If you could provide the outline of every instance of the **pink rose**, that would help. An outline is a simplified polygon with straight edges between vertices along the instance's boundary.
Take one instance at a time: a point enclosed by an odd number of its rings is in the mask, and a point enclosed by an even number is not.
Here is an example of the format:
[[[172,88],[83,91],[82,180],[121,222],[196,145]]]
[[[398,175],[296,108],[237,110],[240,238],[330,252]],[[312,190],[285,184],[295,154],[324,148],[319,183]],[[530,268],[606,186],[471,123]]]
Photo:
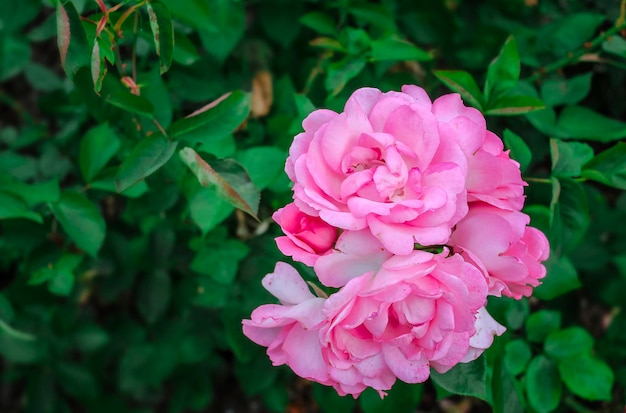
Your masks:
[[[332,226],[351,231],[368,229],[391,253],[405,255],[411,253],[416,242],[423,245],[442,244],[448,240],[452,227],[467,213],[466,178],[468,161],[456,139],[441,135],[431,102],[424,90],[415,86],[404,86],[401,92],[382,92],[372,88],[359,89],[348,100],[342,113],[338,114],[328,110],[316,110],[303,121],[304,132],[295,137],[286,164],[286,172],[294,183],[294,199],[297,206],[307,214],[319,217]]]
[[[321,327],[322,356],[328,365],[330,378],[339,394],[352,394],[356,396],[368,386],[378,390],[381,395],[392,386],[396,377],[408,383],[424,382],[429,376],[431,366],[443,372],[464,359],[471,349],[470,340],[475,333],[476,313],[485,305],[487,288],[484,277],[480,271],[457,255],[446,257],[448,250],[436,255],[418,250],[406,256],[394,256],[387,260],[378,272],[370,272],[352,279],[336,293],[330,296],[324,305],[324,313],[329,322]]]
[[[338,288],[346,284],[349,280],[367,272],[378,271],[386,260],[393,255],[384,248],[378,239],[371,234],[371,232],[366,229],[357,231],[346,231],[342,233],[338,239],[334,248],[331,252],[320,258],[315,264],[315,271],[321,283],[327,286]]]
[[[450,239],[450,244],[455,252],[459,252],[467,259],[483,270],[489,279],[489,294],[498,296],[503,295],[519,299],[523,296],[531,296],[533,287],[540,284],[539,280],[545,276],[546,270],[542,263],[549,257],[549,243],[542,232],[532,227],[528,227],[529,217],[520,211],[507,211],[485,204],[477,203],[471,205],[469,214],[458,224]]]
[[[326,364],[322,357],[319,339],[319,330],[325,321],[322,310],[325,299],[313,296],[307,285],[294,268],[284,263],[278,262],[273,273],[266,275],[262,282],[264,287],[281,301],[281,305],[275,304],[262,305],[253,311],[251,319],[242,321],[244,334],[255,343],[267,347],[267,354],[275,366],[286,364],[299,376],[325,384],[330,384]]]
[[[275,240],[280,251],[287,256],[291,256],[295,260],[313,266],[318,258],[326,253],[331,249],[337,238],[337,229],[329,225],[318,217],[308,215],[299,210],[295,204],[291,203],[275,212],[272,217],[281,227],[286,236],[278,237]]]
[[[475,333],[470,339],[469,344],[469,349],[465,357],[461,362],[464,363],[470,362],[477,359],[482,353],[492,345],[495,336],[501,336],[506,330],[506,328],[495,321],[487,311],[485,307],[481,307],[476,314]]]
[[[504,209],[519,210],[523,207],[524,201],[523,187],[527,184],[522,180],[519,164],[510,158],[508,151],[504,151],[502,140],[497,136],[486,129],[486,123],[484,117],[477,109],[466,107],[458,94],[449,94],[436,99],[433,104],[433,112],[437,120],[441,139],[450,140],[455,140],[460,146],[468,160],[467,178],[466,185],[468,202],[482,201]]]

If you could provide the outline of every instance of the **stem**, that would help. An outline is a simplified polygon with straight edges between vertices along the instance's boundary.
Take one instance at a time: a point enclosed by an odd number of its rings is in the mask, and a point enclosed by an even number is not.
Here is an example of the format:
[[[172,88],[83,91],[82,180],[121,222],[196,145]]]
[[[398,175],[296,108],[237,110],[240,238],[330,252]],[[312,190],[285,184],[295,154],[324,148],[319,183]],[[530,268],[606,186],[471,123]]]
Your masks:
[[[552,184],[552,182],[550,179],[546,178],[539,178],[531,177],[527,177],[523,179],[526,181],[535,182],[539,183]]]
[[[169,138],[169,137],[166,131],[163,127],[158,121],[156,118],[153,118],[153,122],[155,125],[163,135],[164,137]]]
[[[135,13],[135,18],[133,32],[133,37],[132,58],[131,62],[132,66],[132,78],[135,83],[137,82],[137,76],[136,53],[136,47],[138,27],[139,16],[138,13]]]
[[[586,42],[582,47],[575,51],[568,53],[567,56],[541,68],[532,75],[524,80],[528,82],[533,82],[539,79],[546,74],[557,70],[572,63],[576,63],[580,58],[591,50],[601,45],[605,40],[618,33],[623,29],[626,28],[626,0],[621,0],[621,12],[613,27],[602,33],[590,42]]]

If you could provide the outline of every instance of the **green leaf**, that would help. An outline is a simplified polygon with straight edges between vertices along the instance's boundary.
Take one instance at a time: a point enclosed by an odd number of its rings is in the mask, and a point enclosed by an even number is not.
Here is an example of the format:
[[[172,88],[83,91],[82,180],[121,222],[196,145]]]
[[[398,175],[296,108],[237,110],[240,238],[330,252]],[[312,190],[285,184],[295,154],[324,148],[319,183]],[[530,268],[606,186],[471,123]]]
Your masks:
[[[526,370],[526,367],[532,357],[532,353],[530,347],[527,342],[521,339],[517,339],[506,343],[505,350],[504,363],[507,369],[511,374],[516,375],[520,374]]]
[[[12,339],[26,341],[33,341],[36,339],[33,335],[19,331],[13,328],[8,324],[0,317],[0,330],[2,334]]]
[[[529,404],[537,413],[547,413],[556,409],[560,402],[562,391],[562,386],[556,364],[548,358],[543,355],[539,355],[530,362],[526,376],[526,392]]]
[[[81,171],[86,182],[91,182],[96,175],[113,157],[117,152],[120,147],[121,143],[119,139],[107,123],[105,123],[91,129],[86,133],[81,142],[79,158],[79,163]]]
[[[302,16],[299,20],[301,24],[321,34],[329,35],[335,37],[338,35],[337,25],[335,21],[327,14],[319,11],[312,11]]]
[[[626,123],[606,117],[590,109],[580,106],[566,106],[561,113],[557,123],[557,127],[563,130],[566,138],[571,139],[579,139],[595,141],[606,143],[626,137]]]
[[[87,324],[81,324],[78,329],[73,335],[73,341],[78,349],[87,353],[99,350],[105,346],[110,340],[109,333],[104,329],[96,324],[89,323]]]
[[[602,49],[607,52],[622,57],[626,57],[626,39],[620,36],[615,35],[610,37],[605,41],[604,41],[602,45]]]
[[[129,198],[137,198],[148,192],[150,188],[148,186],[145,180],[140,181],[128,188],[121,191],[118,191],[116,184],[116,178],[119,167],[108,167],[98,174],[96,179],[89,184],[90,188],[108,192],[117,193]]]
[[[556,79],[551,79],[544,81],[541,85],[541,97],[547,106],[572,105],[578,103],[588,95],[591,87],[592,72],[584,74],[567,79],[562,78]]]
[[[547,274],[542,280],[542,284],[534,289],[533,295],[542,300],[550,300],[564,294],[581,286],[576,269],[568,258],[563,256],[559,257],[555,254],[551,254],[550,258],[544,263],[547,270]]]
[[[583,166],[582,175],[584,177],[604,184],[613,187],[626,190],[626,143],[619,141],[616,145],[602,152],[589,161]]]
[[[560,362],[558,367],[562,379],[570,391],[583,398],[589,400],[612,400],[611,390],[613,385],[614,375],[610,367],[602,361],[590,355],[580,357],[567,359]]]
[[[0,82],[3,82],[21,73],[29,64],[32,58],[31,55],[32,53],[30,44],[18,35],[3,35],[0,38]]]
[[[520,163],[520,167],[521,173],[525,171],[532,160],[532,153],[530,149],[523,139],[520,136],[506,128],[503,134],[503,139],[506,146],[511,152],[511,157]]]
[[[490,64],[488,68],[484,91],[485,98],[489,104],[488,107],[499,108],[505,107],[503,104],[497,105],[491,103],[498,100],[502,97],[517,84],[520,74],[520,62],[516,44],[514,39],[511,35],[505,42],[499,54]],[[508,105],[511,106],[528,106],[526,105]]]
[[[185,118],[178,120],[171,125],[168,131],[169,135],[174,139],[178,139],[190,144],[208,144],[217,142],[233,132],[247,117],[249,112],[249,96],[243,92],[235,91],[226,96],[215,101]]]
[[[154,108],[152,104],[144,97],[138,96],[124,90],[117,90],[106,97],[105,101],[125,111],[150,118],[153,118]]]
[[[246,20],[246,11],[244,2],[236,2],[229,0],[208,0],[203,2],[207,10],[208,20],[203,21],[197,26],[201,41],[206,51],[213,56],[220,62],[223,62],[237,44],[245,32]],[[184,4],[185,1],[176,0],[168,2],[168,6],[179,2]],[[188,12],[184,14],[192,14]]]
[[[371,60],[375,62],[378,61],[429,61],[433,59],[433,55],[405,40],[392,38],[388,38],[381,40],[375,40],[370,42],[371,50]]]
[[[514,116],[540,110],[545,108],[545,104],[540,100],[536,98],[528,96],[504,96],[494,101],[490,100],[487,107],[485,114],[489,115]]]
[[[577,177],[581,175],[582,166],[594,156],[593,149],[588,145],[584,143],[563,141],[564,140],[550,138],[550,150],[552,162],[552,175],[563,177]]]
[[[446,390],[454,394],[477,397],[483,400],[487,400],[486,379],[486,357],[481,357],[476,360],[469,363],[460,363],[444,374],[439,373],[434,370],[431,371],[431,377],[434,382]]]
[[[159,1],[152,0],[146,4],[148,12],[149,19],[157,54],[160,59],[160,73],[162,74],[168,71],[172,61],[174,45],[174,34],[171,17],[169,11],[165,5]]]
[[[156,171],[166,163],[171,157],[176,149],[178,142],[165,139],[159,135],[152,135],[143,139],[131,152],[121,165],[117,174],[115,181],[118,192],[121,192],[142,180]]]
[[[80,248],[92,256],[96,256],[105,238],[106,224],[98,208],[82,194],[69,192],[64,192],[58,201],[50,204],[53,213],[65,231],[76,244]]]
[[[252,181],[257,188],[261,190],[265,188],[272,183],[283,170],[287,154],[283,151],[274,147],[264,146],[257,146],[238,153],[235,158],[245,169],[248,173]]]
[[[349,57],[347,57],[340,61],[332,63],[328,66],[327,77],[325,81],[325,89],[330,92],[331,96],[335,96],[340,93],[346,85],[348,81],[360,74],[366,66],[366,61],[360,58],[355,60]]]
[[[556,359],[563,359],[571,357],[577,357],[590,354],[594,343],[593,337],[584,329],[580,327],[569,327],[569,328],[552,332],[547,337],[544,344],[544,351],[550,356]]]
[[[57,381],[66,393],[80,400],[87,400],[96,398],[99,392],[98,384],[92,372],[87,367],[72,363],[67,363],[59,363],[56,367]]]
[[[353,412],[356,404],[356,400],[350,397],[343,397],[338,395],[337,391],[331,387],[322,385],[318,383],[313,383],[312,396],[323,413],[348,412]]]
[[[554,251],[557,255],[567,253],[573,250],[581,241],[590,225],[590,217],[586,193],[581,184],[569,178],[553,178],[553,196],[550,207],[552,213],[551,218],[550,241]]]
[[[75,7],[72,1],[63,2],[59,0],[57,4],[56,19],[57,17],[57,42],[60,53],[61,63],[69,77],[76,73],[80,67],[89,65],[90,50],[85,32]]]
[[[90,65],[91,69],[92,80],[94,87],[94,91],[99,94],[102,88],[103,84],[107,71],[106,61],[104,56],[101,56],[101,47],[99,43],[99,39],[95,38],[91,53]]]
[[[198,189],[187,195],[188,201],[189,212],[194,223],[199,227],[203,234],[205,234],[214,228],[223,221],[233,212],[233,208],[231,204],[218,195],[217,187],[210,187],[206,188],[199,186],[194,176]]]
[[[452,71],[440,70],[438,71],[434,71],[435,76],[445,84],[451,90],[460,94],[467,102],[481,111],[483,110],[485,103],[484,97],[476,82],[470,73],[463,71]]]
[[[191,263],[190,267],[193,271],[210,276],[215,281],[221,284],[229,285],[232,284],[238,269],[238,264],[249,252],[248,246],[234,239],[230,239],[223,242],[218,245],[206,245],[198,251]]]
[[[44,223],[41,215],[30,210],[30,209],[24,200],[16,195],[0,189],[0,220],[4,219],[25,218],[40,223]]]
[[[530,315],[526,322],[526,335],[528,340],[534,342],[543,342],[550,333],[559,329],[561,324],[561,313],[557,311],[545,310],[541,310]]]
[[[44,349],[41,340],[32,340],[20,335],[23,334],[30,336],[30,334],[17,331],[12,328],[0,328],[0,354],[9,361],[16,363],[34,363],[40,360],[44,354]]]
[[[169,275],[167,271],[160,269],[156,269],[143,277],[138,287],[137,298],[136,304],[139,312],[144,319],[149,324],[153,324],[160,319],[168,308],[171,292],[171,287],[172,283]]]
[[[179,153],[182,160],[197,177],[202,186],[212,186],[216,187],[218,195],[236,207],[247,213],[256,219],[256,214],[260,198],[259,190],[254,186],[246,172],[236,161],[229,159],[212,161],[212,167],[205,161],[192,149],[187,147],[182,149]]]

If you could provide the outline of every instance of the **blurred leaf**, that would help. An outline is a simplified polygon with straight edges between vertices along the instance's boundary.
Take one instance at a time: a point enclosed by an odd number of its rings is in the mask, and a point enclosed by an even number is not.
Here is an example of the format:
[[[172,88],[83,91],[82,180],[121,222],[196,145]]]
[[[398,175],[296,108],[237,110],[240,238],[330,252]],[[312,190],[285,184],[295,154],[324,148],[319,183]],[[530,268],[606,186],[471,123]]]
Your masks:
[[[327,14],[320,11],[312,11],[302,16],[299,20],[301,24],[321,34],[333,36],[338,36],[337,23]]]
[[[626,190],[626,143],[619,141],[616,145],[602,152],[583,165],[582,174],[583,177],[602,183],[609,186],[621,189]]]
[[[454,394],[477,397],[483,400],[487,400],[486,379],[486,357],[481,357],[469,363],[459,363],[450,370],[443,374],[436,372],[436,370],[431,370],[431,377],[433,381],[446,390]]]
[[[28,42],[25,41],[20,37],[8,35],[0,35],[0,83],[14,77],[23,71],[27,66],[31,57],[31,48]]]
[[[612,400],[611,390],[613,385],[614,375],[610,367],[600,360],[590,355],[584,355],[580,357],[566,359],[559,362],[559,370],[561,378],[568,388],[573,393],[588,400]]]
[[[577,177],[581,175],[582,166],[593,157],[593,149],[588,145],[584,143],[564,141],[552,138],[550,141],[550,150],[552,162],[552,175],[564,177]]]
[[[594,341],[592,336],[584,329],[580,327],[570,327],[566,329],[554,331],[547,336],[544,345],[544,351],[550,356],[556,359],[563,359],[571,357],[579,357],[591,353]]]
[[[516,44],[514,39],[511,35],[505,42],[498,56],[490,63],[488,68],[484,91],[484,95],[490,108],[498,108],[528,106],[533,106],[526,103],[513,105],[509,104],[505,105],[502,103],[496,105],[495,102],[501,98],[518,83],[520,72],[520,62]]]
[[[356,400],[350,397],[343,397],[339,396],[334,388],[316,383],[313,383],[312,394],[315,401],[323,413],[348,412],[353,412],[356,404]],[[376,393],[371,399],[378,396]],[[363,398],[368,397],[364,395]]]
[[[119,139],[107,123],[104,123],[91,129],[86,133],[81,142],[79,159],[78,159],[81,171],[86,182],[91,182],[96,175],[113,157],[117,152],[121,144]]]
[[[60,51],[61,63],[70,78],[80,67],[89,65],[90,50],[84,29],[77,11],[72,1],[63,2],[62,0],[58,0],[56,13],[57,19],[57,39],[58,47]]]
[[[236,240],[227,240],[217,245],[209,244],[199,250],[191,263],[190,268],[199,273],[208,275],[216,282],[227,285],[232,284],[237,272],[239,262],[249,253],[248,247],[244,244]]]
[[[56,368],[56,371],[59,383],[65,392],[81,400],[89,399],[93,399],[98,395],[99,391],[98,384],[92,372],[85,367],[77,364],[69,363],[59,363]]]
[[[79,329],[73,334],[73,340],[76,344],[77,348],[84,352],[91,352],[96,351],[104,347],[110,340],[109,335],[106,330],[96,324],[88,323],[84,324],[80,325]]]
[[[82,194],[69,192],[63,192],[58,202],[50,203],[50,207],[56,218],[69,236],[76,244],[80,248],[92,256],[96,257],[105,237],[106,225],[104,220],[97,207]]]
[[[234,91],[222,100],[219,99],[206,106],[185,118],[178,120],[171,125],[168,132],[172,138],[181,140],[188,143],[214,143],[219,140],[230,134],[247,118],[249,111],[249,95],[239,91]]]
[[[47,67],[31,61],[25,68],[25,75],[30,84],[37,90],[45,92],[49,92],[64,88],[64,81],[54,71]]]
[[[433,56],[429,53],[409,42],[405,40],[393,38],[389,38],[385,39],[371,41],[371,60],[375,62],[378,61],[429,61],[433,59]]]
[[[550,300],[564,294],[581,286],[576,269],[567,257],[562,257],[552,254],[548,260],[544,264],[547,270],[547,275],[542,280],[542,284],[535,288],[533,295],[542,300]]]
[[[590,109],[580,106],[566,106],[561,113],[556,126],[563,130],[566,138],[596,141],[606,143],[626,137],[626,123],[606,117]]]
[[[505,129],[503,136],[503,140],[506,146],[511,152],[511,158],[512,158],[520,163],[520,167],[521,173],[525,171],[532,160],[532,153],[530,149],[524,140],[520,136],[508,129]]]
[[[340,61],[332,63],[328,66],[327,76],[325,82],[326,90],[330,92],[331,96],[335,96],[340,93],[346,85],[348,81],[360,74],[366,66],[366,61],[362,59],[353,60],[348,57]]]
[[[537,355],[530,363],[526,376],[526,393],[530,406],[539,413],[550,412],[555,410],[558,406],[560,402],[562,391],[562,386],[556,364],[548,358],[543,355]]]
[[[379,394],[370,388],[366,389],[359,398],[359,405],[364,413],[410,413],[415,411],[415,407],[420,403],[423,391],[423,386],[418,384],[409,384],[399,381],[397,381],[384,399],[381,398]]]
[[[122,163],[116,176],[115,182],[118,192],[121,192],[149,176],[163,166],[171,157],[177,148],[178,142],[165,139],[160,135],[150,135],[142,140],[131,152]]]
[[[605,40],[602,44],[602,49],[607,52],[622,57],[626,57],[626,40],[620,36],[612,36]]]
[[[484,97],[472,75],[464,71],[439,70],[434,72],[435,76],[454,92],[459,93],[467,102],[481,111],[482,111],[485,104]]]
[[[174,45],[174,35],[170,13],[166,6],[158,0],[152,0],[146,4],[149,17],[150,25],[157,54],[160,59],[160,73],[162,74],[168,71],[172,61]]]
[[[529,341],[536,342],[543,342],[550,333],[559,329],[561,324],[561,313],[557,311],[545,310],[541,310],[531,314],[526,321],[526,335]]]
[[[13,328],[6,322],[0,317],[0,331],[8,337],[18,340],[31,341],[37,339],[33,335],[19,331]]]
[[[154,108],[152,104],[144,97],[135,95],[129,92],[122,90],[118,90],[107,96],[105,100],[109,103],[128,112],[143,116],[150,118],[153,118]]]
[[[506,343],[505,350],[504,363],[507,369],[511,374],[516,375],[520,374],[525,371],[528,364],[532,356],[532,353],[530,347],[527,342],[521,339],[517,339]]]
[[[9,361],[13,363],[21,363],[28,364],[37,362],[44,356],[44,349],[41,340],[29,340],[19,335],[17,336],[11,331],[7,332],[6,328],[0,328],[0,354]]]
[[[489,101],[485,114],[490,115],[499,115],[503,116],[512,115],[518,115],[540,110],[545,108],[545,104],[540,100],[536,98],[527,96],[505,96],[493,101]]]
[[[606,18],[603,14],[588,12],[573,13],[563,18],[554,21],[543,34],[541,46],[556,56],[564,56],[569,52],[583,45],[583,43],[591,38],[594,34],[598,27]]]
[[[551,106],[555,106],[567,104],[572,105],[578,103],[588,95],[591,87],[592,72],[584,74],[567,79],[562,78],[556,79],[551,79],[544,81],[541,85],[541,98],[546,105]]]
[[[0,219],[25,218],[40,223],[44,223],[41,215],[30,210],[25,201],[16,195],[0,189]]]
[[[238,163],[231,159],[211,161],[212,167],[205,161],[191,148],[183,148],[179,153],[182,160],[197,177],[202,186],[213,186],[217,188],[217,193],[234,206],[249,214],[256,219],[256,215],[260,198],[260,194],[258,190],[251,181],[244,169]]]
[[[206,51],[213,56],[220,62],[224,61],[242,37],[245,31],[246,15],[245,7],[243,2],[235,2],[228,0],[209,0],[204,2],[208,11],[209,21],[203,21],[201,25],[197,26],[201,41]],[[179,0],[169,0],[168,6],[175,2],[186,3]],[[185,15],[192,15],[189,11]]]
[[[148,324],[153,324],[160,319],[168,308],[171,292],[171,278],[167,271],[160,269],[155,269],[143,277],[138,287],[136,304],[140,314],[145,319]]]
[[[284,48],[291,46],[298,35],[300,30],[299,17],[301,16],[304,9],[302,2],[296,2],[288,0],[264,0],[265,7],[258,9],[260,23],[268,37],[278,43]]]

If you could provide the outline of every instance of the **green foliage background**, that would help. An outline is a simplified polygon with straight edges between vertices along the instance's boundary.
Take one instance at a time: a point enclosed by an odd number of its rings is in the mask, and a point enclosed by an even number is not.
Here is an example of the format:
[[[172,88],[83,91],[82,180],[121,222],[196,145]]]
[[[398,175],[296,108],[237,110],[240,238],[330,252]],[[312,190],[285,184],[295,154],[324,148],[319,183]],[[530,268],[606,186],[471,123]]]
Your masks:
[[[86,412],[301,411],[358,411],[366,413],[431,411],[468,402],[476,411],[517,412],[618,411],[624,406],[626,378],[626,194],[626,48],[625,1],[609,0],[367,1],[361,0],[165,0],[87,1],[20,0],[0,3],[0,411],[37,413]],[[528,182],[526,211],[551,240],[552,252],[545,281],[532,298],[519,301],[501,298],[490,300],[489,309],[508,330],[483,357],[421,385],[397,384],[384,401],[368,390],[357,400],[337,397],[332,390],[296,379],[286,367],[272,368],[263,350],[243,337],[240,322],[258,305],[272,301],[259,282],[282,257],[272,242],[279,232],[270,214],[291,200],[290,185],[282,170],[292,137],[300,131],[302,119],[317,106],[340,110],[353,89],[366,86],[398,90],[404,83],[423,86],[433,98],[453,90],[486,115],[490,129],[502,136]]]

